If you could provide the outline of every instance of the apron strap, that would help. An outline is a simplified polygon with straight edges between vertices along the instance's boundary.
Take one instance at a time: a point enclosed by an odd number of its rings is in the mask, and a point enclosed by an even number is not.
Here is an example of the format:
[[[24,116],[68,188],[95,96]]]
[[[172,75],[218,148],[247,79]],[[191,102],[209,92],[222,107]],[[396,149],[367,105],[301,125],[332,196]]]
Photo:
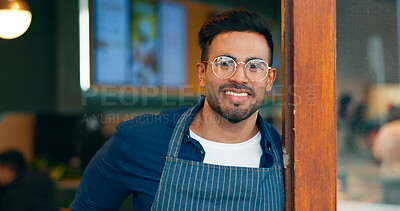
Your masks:
[[[192,107],[183,113],[178,122],[174,130],[169,144],[167,156],[170,157],[175,157],[175,159],[178,155],[183,136],[184,138],[185,128],[186,126],[189,118],[191,114],[195,107],[196,106]]]

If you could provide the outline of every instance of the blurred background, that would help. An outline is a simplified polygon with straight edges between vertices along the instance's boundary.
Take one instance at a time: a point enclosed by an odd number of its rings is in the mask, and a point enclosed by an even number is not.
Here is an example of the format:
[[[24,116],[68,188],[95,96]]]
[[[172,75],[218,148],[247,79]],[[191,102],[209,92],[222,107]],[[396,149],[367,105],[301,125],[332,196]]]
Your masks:
[[[0,39],[0,153],[14,148],[22,152],[33,171],[46,171],[55,183],[57,199],[64,210],[72,200],[83,171],[93,155],[112,135],[118,123],[144,113],[158,113],[163,109],[192,106],[203,91],[198,86],[194,69],[196,62],[200,61],[200,49],[197,44],[197,34],[205,20],[216,13],[241,6],[258,13],[265,17],[271,25],[276,48],[274,62],[274,67],[281,70],[280,31],[280,1],[232,1],[228,0],[210,1],[206,0],[194,1],[112,0],[27,0],[32,14],[32,23],[23,35],[14,39]],[[273,91],[267,94],[261,112],[264,118],[282,130],[281,107],[282,74],[279,70],[278,79]],[[131,210],[131,203],[128,198],[120,210]]]
[[[337,165],[338,187],[338,210],[400,210],[400,126],[399,122],[400,116],[400,68],[399,64],[400,14],[400,1],[392,0],[379,1],[375,0],[357,0],[353,1],[337,0],[337,130],[337,146],[338,150]]]
[[[28,0],[32,16],[31,25],[23,35],[14,39],[0,39],[0,153],[10,149],[16,149],[22,152],[33,171],[46,171],[55,183],[58,202],[64,209],[71,201],[83,171],[92,156],[112,135],[118,123],[144,113],[157,113],[163,109],[191,106],[203,91],[198,86],[194,70],[195,63],[200,60],[200,50],[197,44],[197,34],[203,22],[212,15],[227,9],[242,6],[263,15],[271,25],[274,37],[275,47],[273,66],[278,69],[278,77],[273,90],[267,94],[260,111],[263,117],[281,131],[282,123],[281,20],[281,4],[279,0],[261,1],[221,0],[217,1],[203,0],[192,1],[104,0]],[[400,210],[400,92],[400,0],[337,0],[337,133],[338,210]],[[120,210],[131,210],[128,198]]]

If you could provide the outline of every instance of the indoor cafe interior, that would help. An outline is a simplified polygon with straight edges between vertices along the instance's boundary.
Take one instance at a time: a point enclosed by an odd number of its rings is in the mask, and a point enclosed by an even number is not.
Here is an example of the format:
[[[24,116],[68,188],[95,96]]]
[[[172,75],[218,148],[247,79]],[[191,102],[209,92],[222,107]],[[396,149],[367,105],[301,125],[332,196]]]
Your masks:
[[[17,150],[22,154],[30,171],[46,172],[54,185],[54,196],[61,211],[66,211],[73,200],[85,168],[95,153],[110,139],[119,123],[147,113],[158,114],[161,110],[193,106],[197,101],[197,97],[205,92],[199,85],[194,67],[201,57],[197,34],[203,23],[212,16],[232,8],[243,7],[263,16],[270,24],[275,47],[273,65],[277,70],[277,77],[271,92],[266,93],[264,101],[259,110],[262,117],[282,133],[284,129],[284,60],[282,22],[283,0],[254,1],[232,0],[29,0],[16,0],[18,9],[27,12],[24,17],[6,17],[3,6],[7,0],[0,0],[0,154],[10,150]],[[337,210],[347,211],[370,210],[400,210],[400,0],[336,0],[336,136]],[[127,198],[119,210],[132,210],[132,198]],[[9,26],[22,29],[14,29],[15,35],[5,29]]]

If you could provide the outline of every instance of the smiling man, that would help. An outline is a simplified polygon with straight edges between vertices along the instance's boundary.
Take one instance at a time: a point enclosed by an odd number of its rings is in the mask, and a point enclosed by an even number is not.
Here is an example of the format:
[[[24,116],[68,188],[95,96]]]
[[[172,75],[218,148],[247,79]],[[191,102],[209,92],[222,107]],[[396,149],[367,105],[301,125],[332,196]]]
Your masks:
[[[199,44],[202,50],[201,60],[196,66],[199,85],[205,89],[206,95],[199,98],[199,102],[195,107],[162,112],[158,115],[144,115],[117,125],[118,131],[114,135],[94,157],[86,169],[74,201],[70,206],[71,210],[118,210],[122,201],[132,193],[134,210],[283,210],[284,200],[281,136],[276,130],[262,119],[258,112],[266,92],[270,91],[276,76],[276,69],[272,68],[273,44],[270,29],[263,18],[247,10],[240,8],[222,13],[205,22],[199,33]]]

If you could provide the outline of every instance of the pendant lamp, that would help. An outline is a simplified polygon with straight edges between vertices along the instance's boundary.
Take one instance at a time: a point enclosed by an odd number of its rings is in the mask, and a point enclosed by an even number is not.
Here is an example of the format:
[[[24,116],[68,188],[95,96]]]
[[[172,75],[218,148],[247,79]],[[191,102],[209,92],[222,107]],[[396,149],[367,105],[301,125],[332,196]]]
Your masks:
[[[0,0],[0,38],[7,39],[13,39],[18,37],[22,35],[29,27],[31,22],[32,16],[28,3],[24,0]]]

